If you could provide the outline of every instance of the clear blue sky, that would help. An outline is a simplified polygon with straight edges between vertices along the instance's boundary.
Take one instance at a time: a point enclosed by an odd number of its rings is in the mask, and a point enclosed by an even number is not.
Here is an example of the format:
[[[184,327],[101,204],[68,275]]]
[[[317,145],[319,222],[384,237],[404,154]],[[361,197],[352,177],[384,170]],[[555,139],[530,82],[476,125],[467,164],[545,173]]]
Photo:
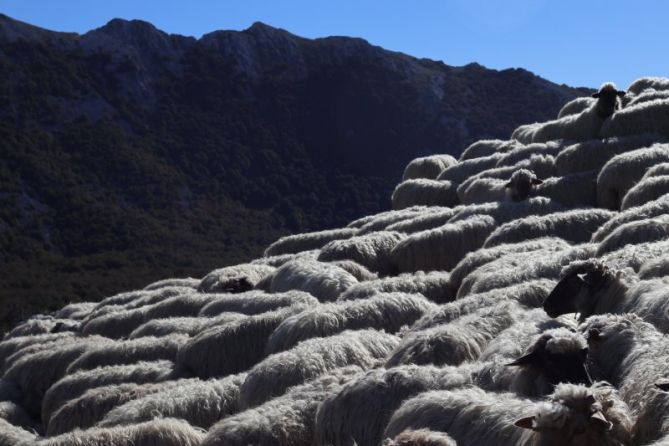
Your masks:
[[[243,30],[257,20],[308,38],[338,35],[361,37],[376,45],[415,56],[441,60],[450,65],[463,65],[474,61],[491,68],[524,67],[554,82],[580,86],[596,87],[609,79],[624,88],[634,79],[647,75],[669,76],[669,59],[667,52],[669,41],[669,0],[328,0],[0,0],[0,12],[20,20],[53,30],[83,32],[102,25],[114,17],[143,19],[170,33],[197,36],[218,29]]]

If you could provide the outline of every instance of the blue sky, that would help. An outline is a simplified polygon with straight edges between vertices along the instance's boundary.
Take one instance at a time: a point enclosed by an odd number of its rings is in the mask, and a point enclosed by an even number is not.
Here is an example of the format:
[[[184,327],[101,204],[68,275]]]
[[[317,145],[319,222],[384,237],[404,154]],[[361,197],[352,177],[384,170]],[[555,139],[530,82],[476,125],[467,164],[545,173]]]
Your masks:
[[[411,2],[398,0],[188,0],[0,0],[0,12],[20,20],[53,30],[83,32],[100,26],[115,17],[147,20],[166,32],[197,36],[218,29],[243,30],[257,20],[308,38],[338,35],[361,37],[376,45],[417,56],[440,60],[455,66],[476,62],[491,68],[524,67],[554,82],[578,86],[596,87],[605,81],[614,81],[622,88],[638,77],[649,75],[669,76],[669,58],[666,51],[669,40],[669,0],[415,0]]]

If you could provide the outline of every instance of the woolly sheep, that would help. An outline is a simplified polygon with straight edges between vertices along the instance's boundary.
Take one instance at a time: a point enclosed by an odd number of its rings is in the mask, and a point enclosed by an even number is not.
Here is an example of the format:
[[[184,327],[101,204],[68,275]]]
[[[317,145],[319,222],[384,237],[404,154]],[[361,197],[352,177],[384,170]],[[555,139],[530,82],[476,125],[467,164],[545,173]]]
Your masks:
[[[469,274],[481,266],[506,255],[513,253],[529,252],[541,249],[551,249],[558,251],[565,249],[570,245],[562,239],[554,237],[543,237],[545,238],[532,239],[517,243],[503,244],[488,248],[482,248],[468,254],[451,270],[450,277],[450,286],[456,293],[462,282]]]
[[[266,276],[272,273],[276,269],[268,265],[256,264],[243,264],[239,265],[226,267],[215,270],[207,274],[202,280],[197,290],[204,293],[225,292],[233,293],[247,291],[251,289],[261,280]]]
[[[629,268],[639,274],[643,265],[658,259],[666,257],[666,254],[669,249],[669,240],[660,240],[662,241],[639,243],[641,244],[629,244],[621,248],[599,257],[600,261],[610,268],[617,269],[622,269]]]
[[[508,166],[517,166],[521,163],[530,159],[533,155],[546,156],[556,156],[569,144],[565,141],[560,140],[558,141],[550,141],[538,143],[534,143],[519,147],[505,154],[498,159],[496,165],[497,168]]]
[[[371,215],[366,216],[356,220],[348,224],[347,227],[360,229],[364,227],[366,228],[366,232],[373,232],[384,229],[390,224],[414,217],[422,214],[431,208],[424,206],[414,206],[409,208],[400,210],[390,210]]]
[[[128,402],[153,393],[165,391],[177,383],[182,386],[183,380],[155,383],[146,383],[142,384],[132,383],[117,384],[97,387],[88,390],[81,395],[68,401],[55,411],[48,421],[46,436],[55,436],[78,429],[84,429],[94,426],[100,421],[114,408]]]
[[[406,430],[399,434],[395,438],[384,440],[382,446],[456,446],[455,442],[448,434],[441,432],[430,431],[426,429],[421,429],[417,430]]]
[[[606,379],[618,388],[621,397],[637,415],[634,444],[645,444],[654,439],[669,434],[669,418],[665,417],[669,409],[669,395],[656,388],[655,381],[665,375],[668,360],[667,337],[657,330],[652,325],[642,321],[639,317],[630,314],[614,315],[607,314],[590,317],[578,328],[588,337],[591,372],[600,379]]]
[[[557,117],[558,119],[562,118],[566,116],[579,114],[585,110],[591,107],[596,101],[596,99],[592,97],[578,97],[566,103],[560,110]]]
[[[111,427],[148,421],[157,417],[167,417],[181,419],[196,427],[207,429],[219,420],[237,412],[239,408],[238,403],[239,389],[247,374],[241,374],[228,376],[224,378],[204,381],[193,379],[180,380],[169,383],[169,387],[162,391],[154,392],[130,401],[111,409],[98,425],[102,427]]]
[[[293,260],[297,258],[308,258],[315,259],[320,253],[320,249],[312,249],[314,250],[302,251],[292,254],[284,254],[262,257],[254,259],[249,263],[254,264],[259,264],[268,265],[277,268],[285,263],[290,260]],[[265,278],[255,285],[257,289],[261,288],[260,284],[267,278]]]
[[[36,432],[40,430],[39,426],[33,420],[20,405],[10,401],[0,401],[0,419],[7,421],[13,425],[32,432]]]
[[[669,144],[655,144],[650,147],[635,150],[623,153],[612,158],[601,170],[597,180],[597,198],[599,206],[607,209],[618,210],[624,196],[643,176],[647,169],[658,163],[669,161]]]
[[[457,205],[459,202],[456,191],[456,186],[452,182],[444,180],[435,180],[420,178],[406,180],[398,184],[391,195],[392,209],[399,210],[418,205],[433,206],[444,206],[451,207]]]
[[[571,384],[559,384],[547,401],[536,401],[520,398],[508,393],[489,393],[476,388],[469,388],[426,392],[407,401],[393,414],[384,433],[384,437],[393,437],[406,429],[426,428],[446,432],[459,443],[479,446],[507,444],[532,446],[553,445],[575,446],[598,445],[622,446],[630,442],[632,421],[627,407],[619,398],[614,389],[604,384],[591,387]],[[485,426],[479,426],[485,420]]]
[[[144,290],[150,291],[159,289],[167,287],[187,287],[197,289],[201,282],[201,279],[188,277],[186,278],[172,278],[160,280],[152,283],[144,287]]]
[[[519,310],[517,304],[510,302],[503,302],[493,307],[481,309],[457,319],[445,325],[440,325],[420,330],[412,330],[406,333],[399,344],[386,360],[386,367],[391,367],[403,364],[413,364],[456,365],[468,360],[476,360],[487,343],[505,329],[521,318],[523,312]]]
[[[153,290],[140,290],[118,294],[102,299],[98,304],[84,320],[88,320],[108,311],[108,307],[115,309],[121,307],[125,309],[131,309],[146,305],[149,305],[175,296],[194,293],[192,287],[178,287],[170,286]]]
[[[198,315],[211,317],[230,312],[251,315],[263,313],[274,310],[295,305],[310,306],[318,305],[318,300],[308,293],[301,291],[291,290],[286,292],[269,294],[259,290],[254,290],[248,292],[231,295],[224,295],[208,304],[201,309]]]
[[[403,172],[402,181],[419,178],[434,179],[445,169],[457,163],[456,159],[450,155],[444,154],[436,154],[438,155],[433,155],[414,159],[407,165]]]
[[[612,271],[597,260],[574,262],[563,270],[563,277],[545,301],[544,308],[547,314],[553,317],[569,313],[578,313],[581,321],[594,314],[615,313],[634,313],[651,323],[662,332],[669,333],[669,282],[659,279],[638,282],[637,277],[625,271]]]
[[[669,90],[658,90],[651,88],[644,91],[627,101],[625,107],[633,107],[640,104],[647,102],[658,100],[662,100],[669,99]]]
[[[264,349],[268,338],[280,323],[288,317],[301,311],[306,307],[297,305],[247,317],[205,330],[187,342],[179,351],[177,357],[177,364],[180,369],[185,370],[201,378],[220,377],[244,371],[264,358]]]
[[[146,423],[108,428],[92,428],[80,431],[75,431],[57,436],[43,439],[36,442],[35,446],[141,446],[200,446],[204,436],[204,432],[194,428],[184,421],[166,418],[152,420]]]
[[[660,90],[669,90],[669,79],[664,77],[643,77],[638,79],[637,79],[629,86],[628,91],[631,95],[633,97],[641,93],[645,90],[651,89]]]
[[[669,258],[665,257],[661,257],[663,258],[654,259],[647,262],[643,264],[639,270],[638,275],[641,280],[646,280],[654,278],[661,278],[669,275]]]
[[[555,169],[558,176],[562,176],[580,172],[595,170],[600,170],[611,158],[622,153],[645,147],[649,147],[658,142],[666,141],[667,137],[657,134],[642,134],[622,137],[612,137],[604,139],[598,139],[583,141],[569,146],[560,151],[555,160]]]
[[[640,206],[646,203],[657,199],[660,197],[669,193],[669,175],[655,176],[648,176],[648,172],[643,178],[626,193],[621,202],[621,210],[623,211],[633,207]],[[668,164],[664,163],[660,166]]]
[[[579,114],[568,115],[556,120],[527,126],[521,126],[513,132],[511,137],[525,144],[557,140],[585,140],[599,137],[603,125],[620,107],[620,97],[625,95],[625,91],[618,91],[614,84],[606,83],[592,96],[598,100]]]
[[[350,260],[338,260],[330,262],[344,270],[352,275],[360,282],[368,281],[378,279],[378,275],[372,272],[364,266],[354,261]]]
[[[620,136],[643,133],[654,133],[652,132],[667,134],[669,121],[669,99],[665,97],[654,100],[636,103],[632,106],[626,107],[611,117],[601,128],[601,137]]]
[[[470,159],[485,157],[498,153],[505,153],[522,146],[518,141],[512,140],[503,140],[495,139],[493,140],[480,140],[473,143],[466,148],[462,153],[459,159],[460,162]]]
[[[39,343],[34,343],[19,349],[5,359],[3,367],[0,369],[0,373],[3,374],[15,364],[23,358],[36,353],[52,350],[56,348],[60,349],[67,345],[71,345],[80,342],[81,338],[77,336],[71,336],[69,337],[64,337],[59,339],[49,340]]]
[[[265,257],[286,254],[292,254],[321,248],[323,246],[329,242],[335,240],[346,239],[356,235],[358,229],[352,228],[340,228],[321,231],[291,235],[285,236],[274,242],[264,252]]]
[[[493,217],[498,224],[501,224],[528,216],[533,215],[544,215],[565,210],[563,206],[545,197],[534,197],[523,201],[517,202],[510,201],[480,204],[471,205],[464,207],[455,214],[448,222],[452,224],[468,219],[473,216],[487,215]]]
[[[147,337],[165,337],[170,335],[183,334],[190,336],[195,336],[204,330],[213,326],[228,323],[246,316],[240,313],[223,313],[214,317],[177,317],[151,320],[145,323],[130,333],[129,339],[137,339]]]
[[[330,337],[310,339],[302,342],[290,350],[271,355],[251,369],[240,390],[239,400],[242,407],[248,408],[259,405],[271,398],[283,394],[287,388],[317,377],[337,368],[352,365],[357,365],[367,369],[379,360],[386,357],[399,341],[395,336],[372,330],[362,330],[360,331],[347,331]]]
[[[392,259],[401,272],[411,272],[421,270],[427,271],[434,270],[449,270],[454,266],[468,253],[481,247],[486,239],[497,227],[497,223],[494,218],[484,215],[479,215],[454,223],[449,223],[438,228],[419,232],[411,235],[396,245],[391,254]]]
[[[608,235],[621,225],[631,222],[669,214],[669,193],[652,202],[647,203],[643,205],[625,210],[612,217],[609,221],[603,224],[593,235],[591,240],[594,242],[600,242],[605,239]]]
[[[507,179],[487,178],[478,178],[468,183],[467,188],[458,194],[461,203],[466,204],[484,203],[509,200],[510,199],[508,183]],[[462,190],[458,187],[458,191]]]
[[[49,318],[40,318],[30,319],[17,325],[5,335],[3,339],[9,339],[14,337],[27,336],[50,333],[71,332],[77,332],[80,326],[79,322],[73,320],[47,317]]]
[[[339,302],[331,304],[324,304],[301,312],[284,320],[274,331],[267,341],[266,352],[270,354],[286,350],[306,339],[329,336],[347,330],[354,330],[371,328],[395,334],[402,327],[411,324],[427,312],[435,310],[437,306],[427,301],[423,296],[400,293],[384,293],[375,295],[367,299]]]
[[[515,243],[530,239],[550,236],[561,238],[572,243],[581,243],[589,241],[592,235],[601,225],[612,217],[614,213],[601,209],[579,209],[540,216],[530,216],[506,223],[493,231],[487,238],[483,246],[489,248],[504,243]]]
[[[342,301],[364,299],[380,293],[390,293],[397,292],[423,295],[432,302],[441,303],[447,302],[453,300],[453,295],[450,290],[450,277],[448,273],[443,271],[434,271],[428,272],[419,271],[412,273],[406,273],[391,277],[387,277],[354,285],[339,296],[337,300]]]
[[[97,302],[79,302],[77,303],[71,303],[63,307],[59,310],[54,313],[54,317],[58,319],[69,319],[78,320],[82,319],[89,313],[97,306]]]
[[[3,419],[0,419],[0,446],[33,446],[38,438],[36,434],[14,425]]]
[[[669,238],[669,215],[664,215],[625,223],[619,226],[609,234],[601,241],[597,251],[598,256],[617,250],[629,244],[639,244],[645,242],[661,241]]]
[[[305,259],[288,261],[276,270],[270,282],[270,289],[272,293],[298,290],[310,293],[320,301],[334,301],[342,292],[359,282],[352,275],[336,265]]]
[[[485,170],[495,167],[500,158],[504,155],[501,153],[494,153],[492,155],[464,160],[444,170],[436,179],[440,181],[449,181],[454,187],[465,181],[469,177]]]
[[[229,446],[308,446],[312,444],[313,433],[314,415],[319,404],[325,397],[339,389],[342,385],[362,370],[358,367],[353,366],[335,370],[326,375],[292,388],[284,395],[269,401],[259,406],[225,418],[210,429],[202,444],[204,446],[224,445]]]
[[[135,364],[107,366],[101,367],[91,370],[83,370],[67,375],[52,385],[45,394],[42,403],[41,411],[42,419],[46,423],[54,412],[67,401],[80,396],[88,390],[93,388],[112,384],[160,382],[175,378],[174,365],[171,361],[155,361],[151,362],[139,362]]]
[[[449,219],[454,216],[459,207],[455,208],[440,208],[440,210],[423,214],[391,224],[386,229],[389,231],[394,231],[408,234],[412,234],[424,230],[436,228],[448,222]]]
[[[68,374],[81,370],[88,370],[103,366],[131,364],[141,361],[169,360],[174,362],[178,349],[190,338],[185,335],[172,335],[160,338],[152,337],[145,337],[131,340],[119,341],[91,348],[71,363],[67,369]]]
[[[382,275],[387,275],[392,273],[394,268],[390,258],[390,253],[397,244],[407,236],[398,232],[380,231],[359,236],[355,236],[345,240],[338,240],[330,242],[323,247],[317,260],[323,262],[339,260],[352,260],[373,271],[377,272]]]
[[[513,181],[514,177],[506,186],[511,189],[514,199],[519,200],[528,198],[530,196],[543,196],[548,198],[567,207],[593,207],[597,205],[597,181],[598,171],[594,170],[593,171],[581,172],[568,175],[561,177],[553,177],[542,180],[538,180],[535,175],[530,175],[529,178],[523,178],[524,181]]]

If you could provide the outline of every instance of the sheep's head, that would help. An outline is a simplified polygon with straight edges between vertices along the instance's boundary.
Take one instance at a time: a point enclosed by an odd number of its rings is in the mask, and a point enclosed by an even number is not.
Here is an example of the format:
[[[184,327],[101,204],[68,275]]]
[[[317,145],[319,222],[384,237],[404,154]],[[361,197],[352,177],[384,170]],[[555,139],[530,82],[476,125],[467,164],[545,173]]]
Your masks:
[[[583,335],[564,328],[556,328],[542,333],[529,349],[528,353],[507,365],[536,369],[553,386],[563,382],[587,384],[592,383],[586,364],[588,351],[587,342]]]
[[[554,288],[544,302],[543,307],[546,313],[551,317],[555,317],[569,313],[580,313],[581,320],[591,315],[598,298],[598,291],[607,284],[612,275],[606,266],[598,262],[592,261],[585,261],[581,262],[574,262],[564,269],[562,273],[563,277]]]
[[[255,286],[247,276],[242,276],[229,279],[219,287],[219,291],[225,293],[240,293],[252,290]]]
[[[531,430],[539,434],[532,444],[543,446],[573,446],[600,445],[615,446],[629,444],[632,423],[627,406],[619,398],[615,390],[603,382],[590,387],[571,384],[560,384],[549,398],[549,402],[539,407],[536,414],[517,420],[514,424],[519,427]]]
[[[598,99],[595,106],[597,114],[600,118],[605,119],[612,115],[617,110],[620,108],[620,99],[627,93],[624,91],[619,91],[613,83],[605,83],[598,92],[593,94],[592,97]]]
[[[532,171],[525,169],[519,169],[513,173],[509,181],[505,186],[512,201],[521,201],[526,199],[529,197],[532,187],[542,183],[542,180],[538,179]]]

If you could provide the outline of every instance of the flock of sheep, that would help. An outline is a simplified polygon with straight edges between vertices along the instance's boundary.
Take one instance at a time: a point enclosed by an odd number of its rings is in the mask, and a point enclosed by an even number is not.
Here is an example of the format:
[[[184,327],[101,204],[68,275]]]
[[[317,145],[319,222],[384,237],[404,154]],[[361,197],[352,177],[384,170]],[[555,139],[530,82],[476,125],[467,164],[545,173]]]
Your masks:
[[[216,269],[202,279],[169,279],[92,303],[73,303],[50,315],[35,316],[12,329],[0,342],[0,446],[282,445],[286,446],[603,445],[669,445],[669,256],[669,78],[641,78],[623,92],[606,83],[592,98],[580,98],[566,104],[555,121],[520,126],[509,141],[487,140],[471,144],[458,160],[444,154],[412,160],[392,197],[393,210],[359,219],[342,228],[283,237],[268,247],[265,256],[245,264]]]

